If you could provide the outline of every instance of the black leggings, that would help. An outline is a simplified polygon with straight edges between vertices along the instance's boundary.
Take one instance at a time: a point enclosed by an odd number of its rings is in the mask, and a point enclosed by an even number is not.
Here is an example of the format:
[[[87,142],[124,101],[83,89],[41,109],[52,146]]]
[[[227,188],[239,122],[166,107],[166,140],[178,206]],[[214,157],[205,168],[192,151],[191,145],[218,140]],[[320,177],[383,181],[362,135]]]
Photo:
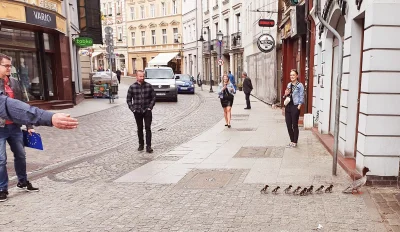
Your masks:
[[[300,111],[298,108],[298,106],[291,104],[290,104],[286,106],[285,111],[285,118],[288,131],[290,138],[292,143],[297,143],[298,141],[299,133],[298,120],[299,122]]]

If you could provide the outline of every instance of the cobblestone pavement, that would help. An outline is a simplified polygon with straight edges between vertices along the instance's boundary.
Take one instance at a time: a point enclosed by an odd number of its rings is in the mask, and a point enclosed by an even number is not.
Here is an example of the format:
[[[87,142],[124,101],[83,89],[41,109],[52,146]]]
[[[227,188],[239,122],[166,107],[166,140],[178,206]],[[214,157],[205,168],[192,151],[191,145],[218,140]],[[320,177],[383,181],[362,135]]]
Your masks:
[[[60,159],[67,157],[83,157],[42,172],[35,176],[34,184],[42,188],[39,193],[18,192],[15,188],[10,189],[9,201],[0,204],[0,231],[314,231],[320,223],[323,227],[322,231],[385,231],[385,228],[369,206],[374,204],[367,193],[363,197],[341,194],[339,189],[331,194],[313,195],[305,197],[281,194],[260,194],[261,185],[244,183],[250,169],[194,169],[176,184],[120,183],[114,181],[120,177],[154,160],[167,164],[181,158],[177,156],[161,156],[211,127],[221,119],[222,111],[216,95],[198,91],[194,96],[188,95],[180,96],[180,103],[184,110],[168,103],[158,103],[155,109],[154,146],[155,152],[151,154],[136,151],[137,144],[132,114],[123,107],[117,107],[81,118],[81,127],[75,134],[70,132],[59,134],[55,131],[46,129],[43,133],[53,137],[45,142],[56,146],[59,150],[53,148],[54,153],[60,152]],[[311,159],[326,159],[328,156],[316,139],[309,139]],[[108,133],[113,136],[107,141],[103,136]],[[235,103],[237,107],[244,107],[239,103]],[[93,135],[89,132],[99,131]],[[114,121],[107,120],[110,116]],[[83,141],[90,138],[90,142]],[[71,149],[64,148],[71,145]],[[322,157],[317,154],[322,152]]]
[[[398,188],[390,187],[386,188],[382,187],[378,188],[374,187],[370,187],[368,190],[374,202],[378,209],[382,219],[389,231],[400,232],[400,189]]]

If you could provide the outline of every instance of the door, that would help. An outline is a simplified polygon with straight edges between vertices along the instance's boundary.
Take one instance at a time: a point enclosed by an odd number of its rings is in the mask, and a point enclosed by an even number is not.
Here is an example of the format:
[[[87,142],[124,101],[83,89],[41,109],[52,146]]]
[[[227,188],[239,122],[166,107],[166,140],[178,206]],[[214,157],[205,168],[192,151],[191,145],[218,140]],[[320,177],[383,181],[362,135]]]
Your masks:
[[[133,74],[136,73],[136,58],[132,58],[132,72]]]
[[[336,94],[337,88],[338,68],[338,55],[339,51],[338,40],[335,38],[333,45],[332,71],[331,84],[331,98],[330,117],[330,126],[329,131],[333,136],[334,134],[335,123],[336,105],[336,98],[337,100]]]
[[[48,94],[49,100],[57,100],[57,96],[56,80],[55,73],[53,68],[54,66],[54,55],[49,53],[46,53],[45,57],[46,75],[45,80],[47,81],[48,89]]]
[[[142,59],[143,59],[143,71],[147,66],[147,60],[144,56]]]

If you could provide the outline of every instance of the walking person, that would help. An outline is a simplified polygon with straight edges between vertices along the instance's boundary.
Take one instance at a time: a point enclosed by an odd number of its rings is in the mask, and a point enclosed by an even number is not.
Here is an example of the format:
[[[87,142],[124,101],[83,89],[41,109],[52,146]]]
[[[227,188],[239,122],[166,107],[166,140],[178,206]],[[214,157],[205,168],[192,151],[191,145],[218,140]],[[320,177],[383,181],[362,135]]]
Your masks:
[[[230,124],[231,118],[231,111],[233,104],[234,99],[234,95],[236,91],[232,83],[230,83],[229,77],[225,74],[221,83],[219,84],[218,89],[218,93],[221,103],[222,106],[224,110],[224,117],[226,122],[225,126],[226,126],[231,129],[231,122]]]
[[[243,83],[243,92],[245,93],[246,105],[246,110],[251,109],[250,100],[250,96],[251,92],[253,89],[252,83],[250,78],[248,77],[246,72],[244,72],[242,73]]]
[[[122,72],[118,69],[116,72],[117,78],[120,85],[121,82],[121,76]]]
[[[299,122],[300,111],[301,107],[304,102],[304,88],[303,84],[298,81],[298,71],[294,69],[290,71],[290,78],[291,82],[287,84],[287,89],[285,90],[285,94],[283,97],[288,100],[285,100],[285,119],[288,131],[290,137],[291,143],[286,146],[287,148],[296,147],[298,142],[299,133],[298,120]]]
[[[144,81],[144,72],[138,70],[136,73],[136,77],[137,81],[130,86],[127,95],[127,103],[129,108],[134,114],[137,126],[138,133],[139,145],[138,151],[144,150],[144,144],[143,123],[146,133],[146,152],[151,153],[154,151],[151,147],[152,131],[151,133],[152,114],[152,110],[155,104],[156,97],[155,92],[151,84]]]
[[[234,75],[231,73],[231,72],[230,70],[228,76],[230,81],[234,87],[236,91],[236,89],[237,89]]]

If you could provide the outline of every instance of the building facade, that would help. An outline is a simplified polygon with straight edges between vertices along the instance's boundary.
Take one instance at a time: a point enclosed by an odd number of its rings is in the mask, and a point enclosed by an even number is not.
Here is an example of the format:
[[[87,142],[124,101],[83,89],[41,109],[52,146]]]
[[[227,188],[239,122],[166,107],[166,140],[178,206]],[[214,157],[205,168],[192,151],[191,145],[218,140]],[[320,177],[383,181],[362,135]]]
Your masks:
[[[243,55],[244,59],[243,70],[247,72],[253,83],[254,88],[252,94],[267,103],[272,104],[276,103],[277,99],[279,102],[278,91],[279,93],[278,87],[280,80],[278,82],[278,64],[277,60],[280,47],[280,41],[277,36],[278,35],[277,26],[271,27],[259,27],[258,24],[259,19],[271,19],[277,22],[278,20],[278,1],[270,0],[253,0],[249,1],[244,1],[243,6],[243,32],[246,36],[242,38],[244,51]],[[275,48],[267,53],[261,52],[257,45],[258,38],[265,34],[269,34],[275,39]]]
[[[209,83],[212,78],[214,84],[220,83],[221,75],[230,70],[237,80],[243,70],[243,53],[244,49],[242,43],[242,1],[238,0],[208,0],[206,1],[202,1],[203,17],[202,34],[205,41],[203,43],[203,71],[205,83]],[[221,47],[216,34],[220,31],[223,35]],[[219,66],[218,60],[223,60],[222,61]],[[210,64],[210,58],[211,60],[211,67]]]
[[[182,0],[176,0],[154,1],[136,0],[132,0],[126,2],[127,22],[128,54],[128,61],[129,65],[128,73],[133,76],[137,70],[142,70],[152,64],[152,60],[162,53],[162,57],[168,57],[168,60],[164,59],[162,63],[157,63],[156,65],[168,66],[172,68],[175,73],[182,73],[182,47],[183,43],[182,39]]]
[[[397,103],[400,97],[400,91],[397,87],[400,83],[399,75],[400,69],[398,62],[400,55],[400,46],[397,39],[400,32],[400,19],[387,17],[387,15],[396,14],[400,9],[400,3],[394,2],[370,1],[366,2],[358,1],[347,1],[323,0],[321,6],[322,17],[333,27],[337,30],[343,40],[344,51],[340,103],[339,146],[340,155],[347,159],[354,160],[358,171],[364,166],[369,167],[371,171],[369,179],[375,181],[385,175],[385,184],[396,183],[399,175],[400,131],[400,112]],[[320,134],[333,135],[335,123],[334,116],[337,110],[335,106],[339,60],[339,41],[319,21],[314,11],[309,12],[316,23],[315,31],[314,74],[313,107],[314,118]]]
[[[202,7],[201,0],[184,0],[182,7],[183,37],[183,73],[196,77],[199,72],[202,72],[202,42],[198,41],[200,37],[202,29],[202,23],[201,16],[202,12],[201,9]]]
[[[69,40],[66,35],[67,31],[66,16],[63,12],[63,1],[57,0],[37,1],[39,0],[25,1],[13,1],[1,0],[2,11],[0,13],[0,21],[1,25],[0,34],[0,52],[9,55],[13,59],[12,75],[21,81],[26,101],[33,105],[48,109],[60,103],[72,103],[73,97]],[[36,17],[39,14],[46,17]]]
[[[115,56],[112,60],[111,65],[106,55],[107,54],[106,50],[107,44],[97,44],[93,46],[92,61],[92,69],[97,70],[101,68],[105,70],[111,69],[115,72],[117,70],[122,70],[123,75],[127,75],[128,65],[127,66],[128,48],[127,26],[126,22],[128,13],[126,8],[127,4],[127,0],[100,0],[101,7],[102,17],[103,42],[105,40],[105,36],[104,27],[111,27],[113,30],[113,40],[114,52]]]

